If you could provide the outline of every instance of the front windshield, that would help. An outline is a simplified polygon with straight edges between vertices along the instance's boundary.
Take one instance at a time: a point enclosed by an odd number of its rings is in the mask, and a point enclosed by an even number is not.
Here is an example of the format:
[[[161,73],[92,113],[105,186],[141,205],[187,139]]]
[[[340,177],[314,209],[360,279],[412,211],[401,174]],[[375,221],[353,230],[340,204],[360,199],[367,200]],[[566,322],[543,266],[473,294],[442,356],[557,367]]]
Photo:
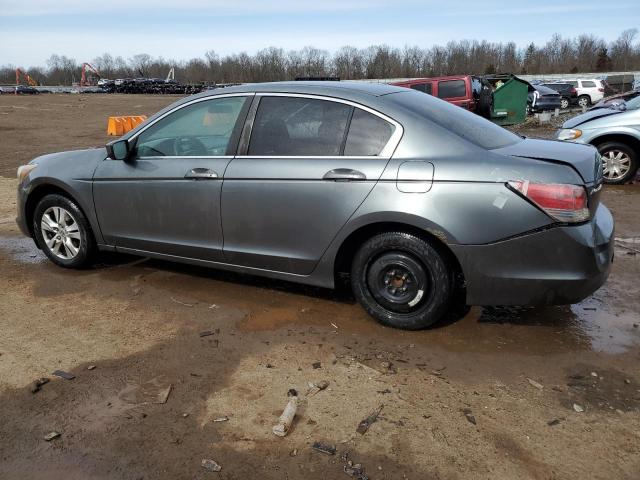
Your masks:
[[[625,102],[626,109],[628,110],[632,110],[639,109],[640,107],[640,96],[638,96],[634,98]]]

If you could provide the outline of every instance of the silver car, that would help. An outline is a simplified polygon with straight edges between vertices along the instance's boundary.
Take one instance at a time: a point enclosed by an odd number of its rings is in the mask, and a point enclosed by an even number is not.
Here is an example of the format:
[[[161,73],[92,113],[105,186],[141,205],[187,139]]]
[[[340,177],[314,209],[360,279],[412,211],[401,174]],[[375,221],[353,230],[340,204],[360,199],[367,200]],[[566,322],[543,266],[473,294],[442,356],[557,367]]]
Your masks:
[[[75,268],[87,266],[98,251],[114,251],[213,267],[330,288],[341,278],[349,277],[355,297],[371,315],[386,325],[410,329],[423,328],[441,319],[457,298],[471,305],[563,304],[579,301],[597,289],[607,278],[613,254],[613,217],[600,200],[602,173],[598,152],[592,147],[553,141],[524,139],[445,101],[406,88],[373,84],[337,82],[296,82],[249,85],[215,90],[181,100],[106,147],[41,156],[19,169],[18,225],[56,265]]]
[[[597,147],[602,157],[604,181],[611,184],[623,184],[634,178],[640,164],[640,97],[636,97],[630,100],[613,105],[605,105],[601,108],[594,109],[566,121],[555,136],[560,140],[593,145]]]

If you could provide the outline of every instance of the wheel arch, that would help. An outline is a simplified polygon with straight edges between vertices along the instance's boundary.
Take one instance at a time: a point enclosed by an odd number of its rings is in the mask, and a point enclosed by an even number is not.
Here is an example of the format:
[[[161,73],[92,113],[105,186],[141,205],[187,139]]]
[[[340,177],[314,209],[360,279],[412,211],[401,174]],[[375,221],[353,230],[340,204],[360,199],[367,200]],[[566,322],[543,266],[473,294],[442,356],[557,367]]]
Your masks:
[[[71,193],[70,189],[56,182],[42,181],[32,188],[27,197],[25,204],[25,218],[27,227],[32,238],[36,239],[33,229],[33,217],[35,213],[35,210],[41,199],[50,194],[57,194],[67,198],[75,203],[87,219],[89,219],[86,212],[78,198]],[[92,223],[88,220],[90,225]]]
[[[608,142],[617,142],[625,144],[632,148],[636,153],[638,155],[640,155],[640,138],[637,137],[628,133],[621,133],[617,132],[615,133],[609,133],[598,136],[590,140],[589,143],[594,146],[598,147],[602,144]]]
[[[336,284],[342,275],[350,272],[352,259],[360,245],[371,237],[380,233],[400,231],[414,235],[430,243],[445,259],[454,270],[454,277],[457,287],[464,287],[464,275],[459,261],[447,243],[447,236],[443,231],[433,228],[424,229],[412,224],[399,221],[376,221],[358,227],[347,235],[341,243],[334,258],[333,271]]]

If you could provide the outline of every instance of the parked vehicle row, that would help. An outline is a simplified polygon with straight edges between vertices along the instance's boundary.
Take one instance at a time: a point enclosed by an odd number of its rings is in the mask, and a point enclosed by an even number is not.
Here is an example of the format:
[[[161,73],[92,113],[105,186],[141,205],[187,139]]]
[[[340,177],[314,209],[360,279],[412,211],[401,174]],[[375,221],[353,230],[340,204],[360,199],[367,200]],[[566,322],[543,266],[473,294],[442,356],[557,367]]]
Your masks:
[[[335,82],[295,82],[246,85],[208,92],[180,100],[106,147],[40,156],[18,170],[18,225],[57,266],[76,268],[88,265],[97,250],[116,251],[237,271],[330,288],[339,278],[349,277],[355,297],[371,315],[384,324],[405,329],[421,329],[443,318],[459,294],[468,305],[527,305],[576,303],[605,282],[612,262],[614,219],[600,200],[602,175],[600,157],[592,147],[561,142],[522,138],[462,108],[410,89],[378,84]]]
[[[21,85],[16,86],[6,86],[0,87],[0,94],[8,94],[29,95],[35,95],[41,93],[39,90],[31,86]]]

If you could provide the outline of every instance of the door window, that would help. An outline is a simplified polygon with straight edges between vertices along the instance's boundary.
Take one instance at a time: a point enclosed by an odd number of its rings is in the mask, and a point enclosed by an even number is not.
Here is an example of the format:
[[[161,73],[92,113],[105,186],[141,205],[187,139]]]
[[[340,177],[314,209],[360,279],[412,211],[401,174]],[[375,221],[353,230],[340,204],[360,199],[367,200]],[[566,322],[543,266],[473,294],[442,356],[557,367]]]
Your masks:
[[[593,81],[582,81],[582,87],[585,88],[595,88],[596,86],[595,82]]]
[[[423,92],[423,93],[432,94],[432,84],[430,83],[423,83],[419,84],[416,84],[410,85],[410,88],[416,90]]]
[[[136,143],[137,157],[186,156],[223,156],[227,154],[230,141],[247,97],[226,97],[198,102],[179,109],[163,118],[144,131],[139,135]]]
[[[372,156],[379,155],[389,140],[395,129],[395,126],[379,117],[366,111],[356,108],[352,118],[348,133],[344,151],[344,155],[351,156]]]
[[[247,155],[266,156],[339,156],[344,141],[347,124],[353,108],[346,104],[323,100],[298,97],[275,96],[271,97],[266,96],[261,99],[256,115]]]
[[[438,84],[438,98],[445,98],[466,97],[466,85],[464,80],[447,80],[445,81],[440,81]]]

